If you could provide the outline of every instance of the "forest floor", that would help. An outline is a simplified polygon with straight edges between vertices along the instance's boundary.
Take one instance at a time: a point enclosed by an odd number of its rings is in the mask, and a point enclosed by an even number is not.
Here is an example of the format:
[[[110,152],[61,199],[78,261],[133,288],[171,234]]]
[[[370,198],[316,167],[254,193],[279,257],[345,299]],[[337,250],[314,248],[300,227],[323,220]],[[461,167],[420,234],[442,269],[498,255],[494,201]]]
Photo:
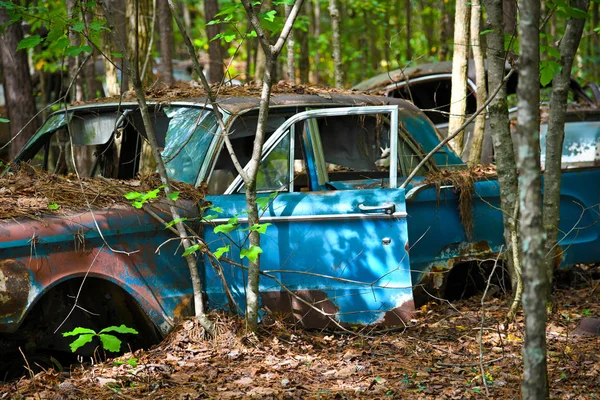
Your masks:
[[[340,399],[353,398],[466,399],[486,397],[508,399],[519,398],[522,373],[522,349],[524,338],[523,317],[520,313],[515,322],[508,324],[505,319],[509,297],[487,297],[482,307],[481,295],[454,302],[431,303],[420,308],[412,324],[403,329],[385,332],[362,330],[353,335],[346,333],[300,330],[278,322],[263,325],[257,336],[246,333],[241,320],[214,313],[210,317],[216,320],[222,333],[210,340],[202,339],[199,328],[193,320],[185,321],[159,345],[147,351],[138,351],[99,364],[74,366],[70,372],[43,371],[0,386],[0,399],[187,399],[298,398]],[[592,324],[600,317],[600,270],[595,266],[593,273],[578,273],[572,284],[555,290],[553,309],[549,317],[547,330],[548,364],[551,399],[600,399],[600,336],[582,333],[582,326]]]

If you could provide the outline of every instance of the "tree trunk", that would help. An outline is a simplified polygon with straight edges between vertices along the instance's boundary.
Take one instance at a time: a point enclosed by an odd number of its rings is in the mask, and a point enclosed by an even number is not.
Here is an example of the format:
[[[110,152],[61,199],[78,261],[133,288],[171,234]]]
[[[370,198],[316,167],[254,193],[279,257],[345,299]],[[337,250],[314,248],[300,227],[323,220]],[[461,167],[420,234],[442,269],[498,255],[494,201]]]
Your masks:
[[[484,61],[484,54],[480,38],[481,24],[481,0],[472,0],[471,5],[471,25],[470,29],[471,45],[475,67],[477,87],[477,109],[481,108],[487,99],[486,76]],[[476,117],[473,133],[473,138],[471,143],[469,164],[473,165],[481,162],[481,157],[486,117],[486,112],[484,111]]]
[[[145,94],[139,74],[137,70],[133,68],[132,64],[136,61],[137,57],[133,56],[128,56],[125,44],[121,40],[117,40],[118,49],[122,52],[125,59],[125,72],[130,76],[139,106],[144,126],[161,181],[165,187],[164,189],[167,196],[166,200],[173,221],[180,221],[175,224],[175,228],[179,236],[182,246],[186,251],[191,245],[189,237],[185,227],[181,220],[178,209],[175,203],[168,196],[171,192],[169,178],[159,150],[158,145],[153,126],[145,98]],[[202,295],[202,281],[196,264],[196,260],[194,254],[190,254],[185,257],[188,265],[192,285],[195,310],[196,317],[200,323],[210,335],[214,335],[214,324],[206,317]],[[114,23],[115,19],[110,10],[104,9],[110,29],[115,29]],[[172,11],[176,8],[170,1],[169,5]]]
[[[299,82],[303,84],[309,83],[310,67],[310,54],[309,33],[303,30],[299,30],[296,35],[298,39],[299,44],[300,48],[298,68],[299,76]],[[306,15],[310,13],[310,8],[302,7],[304,8],[302,12]]]
[[[223,59],[222,48],[220,40],[212,40],[221,32],[220,24],[206,25],[208,41],[209,39],[209,75],[208,79],[210,83],[218,83],[223,81],[224,77]],[[218,0],[204,0],[205,21],[207,23],[213,20],[219,11]]]
[[[454,41],[452,72],[452,83],[450,113],[448,132],[452,132],[458,129],[464,122],[466,118],[467,72],[468,63],[469,25],[469,14],[470,10],[466,3],[466,0],[456,0],[455,24]],[[453,149],[460,155],[462,154],[464,133],[459,133],[450,143]]]
[[[321,9],[319,0],[314,0],[313,3],[314,16],[313,31],[313,36],[316,42],[314,52],[314,83],[318,85],[320,82],[320,61],[319,40],[321,33]],[[293,39],[292,33],[288,41]]]
[[[127,51],[132,57],[133,61],[131,67],[140,72],[145,74],[140,76],[143,87],[149,87],[152,83],[152,70],[151,65],[143,72],[144,62],[151,50],[149,47],[150,40],[151,24],[150,25],[151,17],[150,13],[151,7],[151,0],[126,0],[127,38]]]
[[[341,49],[339,10],[337,6],[337,0],[329,0],[329,12],[331,20],[332,42],[332,49],[334,64],[334,82],[335,88],[343,88],[343,73]]]
[[[545,330],[546,322],[546,276],[544,254],[544,245],[545,233],[543,229],[540,161],[539,116],[540,83],[539,78],[539,36],[540,2],[536,0],[520,0],[520,15],[519,32],[520,44],[518,94],[518,136],[517,166],[519,170],[520,234],[522,244],[521,255],[524,282],[523,303],[525,318],[525,339],[523,355],[524,368],[522,390],[522,399],[546,399],[548,395]]]
[[[36,131],[39,125],[39,121],[36,117],[36,109],[26,50],[16,50],[19,43],[23,38],[23,31],[20,23],[13,23],[4,27],[4,31],[0,31],[0,59],[4,80],[4,93],[6,104],[11,142],[9,150],[10,159],[14,158]],[[0,8],[0,26],[8,24],[10,20],[5,9]]]
[[[287,51],[287,80],[294,85],[295,81],[295,57],[294,48],[295,44],[293,31],[289,37],[286,47]],[[285,12],[286,18],[288,17],[292,7],[291,5],[285,5]]]
[[[291,30],[298,13],[302,6],[303,0],[297,0],[287,18],[282,31],[275,44],[271,45],[263,30],[249,0],[242,0],[243,5],[258,36],[262,50],[265,54],[266,64],[265,74],[263,80],[257,125],[251,158],[247,166],[247,172],[243,175],[246,188],[246,202],[248,210],[248,225],[251,226],[259,222],[258,210],[256,202],[256,180],[265,138],[266,125],[269,111],[269,104],[273,79],[273,74],[277,60]],[[256,330],[258,322],[259,300],[259,290],[260,256],[254,261],[250,260],[246,298],[247,310],[246,316],[250,329]],[[249,240],[250,246],[260,246],[260,234],[252,229],[249,234]]]
[[[161,80],[168,86],[172,86],[175,81],[173,71],[174,45],[174,39],[172,17],[167,0],[157,0],[158,16],[158,26],[160,41],[160,45],[161,63],[160,68]]]
[[[552,82],[552,90],[548,126],[546,137],[546,151],[544,181],[543,214],[543,224],[547,235],[544,253],[546,257],[547,285],[548,292],[547,299],[550,299],[554,269],[560,263],[561,251],[558,245],[558,230],[560,206],[561,161],[564,136],[564,131],[571,72],[575,54],[579,46],[585,23],[585,19],[569,18],[565,33],[560,43],[561,67],[560,72],[555,75]],[[590,2],[589,0],[572,0],[571,6],[587,12]]]
[[[488,109],[489,121],[496,161],[500,191],[500,205],[503,212],[504,238],[510,254],[505,258],[509,269],[514,299],[509,316],[515,312],[520,304],[521,298],[521,269],[518,260],[519,247],[512,244],[519,242],[516,236],[517,228],[516,209],[518,196],[517,173],[513,143],[511,135],[507,101],[506,85],[505,84],[489,105]],[[505,71],[504,59],[505,59],[504,45],[502,0],[484,0],[486,11],[488,27],[491,31],[487,34],[488,84],[490,90],[497,87],[502,83]]]
[[[116,65],[122,62],[111,54],[116,51],[115,43],[113,43],[113,37],[122,37],[120,31],[116,27],[117,31],[114,35],[107,31],[103,31],[101,34],[102,47],[104,54],[108,56],[110,60],[103,57],[104,69],[104,73],[106,84],[106,96],[116,96],[121,94],[118,78],[117,69]],[[100,13],[99,19],[104,17],[105,8],[107,13],[115,16],[117,27],[120,26],[121,21],[117,20],[122,13],[121,13],[117,6],[118,1],[110,0],[103,2],[103,6],[98,8],[96,12]]]
[[[79,72],[80,56],[73,56],[68,58],[69,78],[72,83],[71,88],[71,102],[80,102],[84,100],[84,93],[82,76]],[[73,20],[79,20],[78,10],[76,10],[77,0],[66,0],[67,16]],[[81,46],[80,34],[73,30],[69,30],[69,38],[70,46],[77,47]]]
[[[450,28],[449,18],[446,0],[438,0],[441,2],[440,7],[441,16],[440,27],[440,44],[438,54],[440,61],[444,61],[447,59],[449,51],[448,41]]]

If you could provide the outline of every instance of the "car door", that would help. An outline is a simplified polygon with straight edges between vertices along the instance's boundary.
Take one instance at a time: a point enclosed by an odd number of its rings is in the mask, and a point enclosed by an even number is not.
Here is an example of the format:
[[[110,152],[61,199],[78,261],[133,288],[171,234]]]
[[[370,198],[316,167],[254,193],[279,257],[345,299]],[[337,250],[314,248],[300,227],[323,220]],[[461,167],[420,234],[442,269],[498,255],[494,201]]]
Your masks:
[[[326,117],[332,118],[350,115],[389,115],[391,125],[389,142],[391,154],[397,154],[398,106],[374,106],[313,110],[299,113],[286,121],[265,143],[258,181],[258,189],[262,198],[261,223],[271,223],[261,237],[261,296],[263,309],[291,318],[307,327],[382,323],[398,324],[407,319],[414,309],[408,252],[408,239],[404,189],[397,189],[397,157],[392,156],[387,174],[389,185],[369,188],[342,190],[323,190],[325,186],[315,154],[321,145],[319,137],[310,133],[315,119]],[[236,302],[243,311],[247,260],[241,256],[242,249],[248,248],[246,206],[242,179],[238,176],[222,196],[208,196],[214,207],[205,214],[210,216],[204,226],[204,237],[212,250],[229,245],[229,251],[220,259],[224,277]],[[211,306],[225,307],[227,302],[221,279],[206,259],[204,272],[207,295]],[[232,223],[237,222],[240,227],[229,232],[214,233],[216,228]]]

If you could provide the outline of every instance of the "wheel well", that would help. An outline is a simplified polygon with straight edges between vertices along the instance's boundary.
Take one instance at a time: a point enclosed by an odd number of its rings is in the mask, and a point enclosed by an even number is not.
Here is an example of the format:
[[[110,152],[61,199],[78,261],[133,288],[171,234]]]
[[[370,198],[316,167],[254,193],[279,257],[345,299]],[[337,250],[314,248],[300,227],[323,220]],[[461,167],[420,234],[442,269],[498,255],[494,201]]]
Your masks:
[[[493,275],[490,281],[490,286],[488,289],[488,295],[503,293],[510,291],[511,280],[508,270],[504,264],[500,261],[494,270],[495,261],[470,261],[457,264],[451,269],[448,275],[443,297],[448,300],[452,301],[470,297],[484,292],[486,288],[490,274],[494,271]]]
[[[100,278],[87,277],[84,282],[84,278],[75,278],[62,282],[45,293],[36,303],[15,335],[28,341],[35,340],[36,348],[45,350],[70,351],[68,345],[73,338],[63,338],[62,333],[69,331],[77,327],[89,328],[98,331],[109,326],[118,326],[123,324],[139,331],[138,335],[126,335],[122,336],[126,351],[128,345],[134,348],[148,347],[158,342],[161,338],[161,334],[134,298],[122,288],[116,284]]]

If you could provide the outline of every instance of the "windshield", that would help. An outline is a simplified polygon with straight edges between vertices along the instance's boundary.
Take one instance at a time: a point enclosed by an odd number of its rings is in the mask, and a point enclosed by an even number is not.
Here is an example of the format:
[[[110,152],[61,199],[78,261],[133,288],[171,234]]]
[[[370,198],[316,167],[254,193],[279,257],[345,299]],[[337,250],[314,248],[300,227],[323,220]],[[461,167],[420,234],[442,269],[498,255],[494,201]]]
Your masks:
[[[156,172],[156,166],[148,141],[141,113],[136,104],[115,107],[84,108],[55,113],[48,119],[16,159],[57,174],[67,174],[77,172],[83,177],[103,176],[108,178],[135,179],[139,174]],[[195,185],[202,164],[216,128],[216,118],[210,110],[195,107],[177,106],[169,107],[150,107],[150,117],[159,147],[171,178]]]

